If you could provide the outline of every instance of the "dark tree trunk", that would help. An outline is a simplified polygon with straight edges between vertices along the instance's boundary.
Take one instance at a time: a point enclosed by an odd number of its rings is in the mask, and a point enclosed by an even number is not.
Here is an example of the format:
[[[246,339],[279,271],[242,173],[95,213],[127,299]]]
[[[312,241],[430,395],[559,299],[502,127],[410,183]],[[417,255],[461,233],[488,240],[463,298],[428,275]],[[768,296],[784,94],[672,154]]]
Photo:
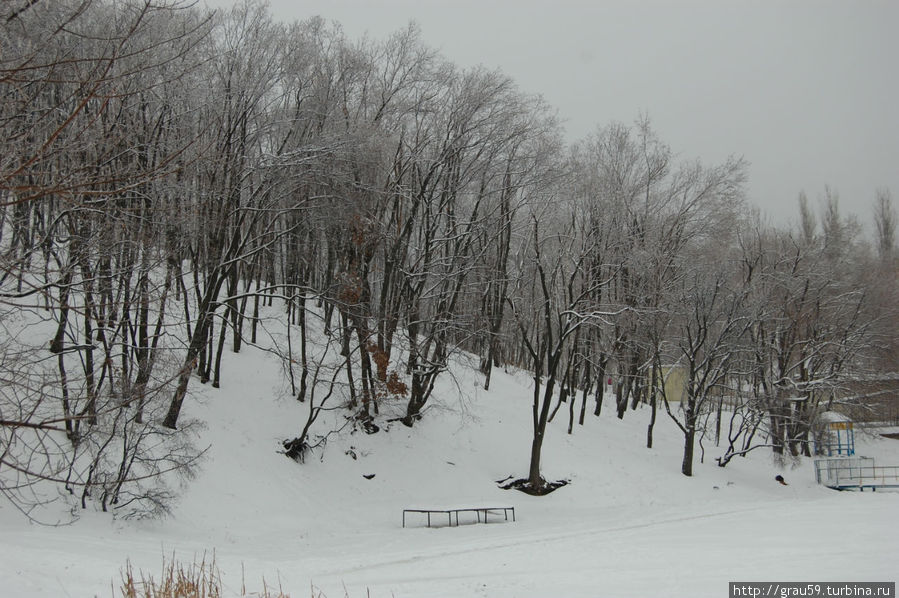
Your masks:
[[[626,413],[628,402],[629,388],[629,384],[624,381],[620,381],[615,385],[616,393],[616,414],[618,419],[623,419],[625,413]]]
[[[345,359],[348,387],[350,395],[350,404],[355,407],[358,402],[353,371],[352,371],[351,348],[351,331],[348,322],[347,316],[342,310],[340,314],[341,326],[341,337],[342,349],[341,354]]]
[[[175,430],[186,393],[191,374],[196,366],[199,355],[206,347],[213,315],[216,306],[215,299],[218,295],[223,279],[219,277],[209,282],[204,295],[198,307],[198,320],[191,337],[186,356],[179,374],[177,386],[169,408],[163,422],[163,426]]]
[[[699,414],[696,412],[697,406],[697,399],[693,393],[693,382],[694,378],[691,370],[689,377],[687,396],[684,398],[687,402],[684,414],[684,424],[682,428],[684,436],[684,453],[682,467],[682,473],[686,476],[692,476],[693,470],[694,449],[697,419]]]
[[[694,447],[695,433],[695,429],[693,424],[688,424],[687,427],[686,432],[684,432],[684,453],[682,467],[682,473],[686,476],[692,476],[693,470]]]
[[[306,302],[305,293],[301,293],[298,298],[299,305],[298,307],[299,311],[298,316],[300,331],[301,372],[299,390],[297,394],[297,400],[301,402],[305,401],[307,392],[308,370],[307,326],[306,313]]]
[[[653,446],[653,432],[657,414],[657,390],[660,376],[660,372],[656,362],[654,360],[651,372],[651,380],[649,390],[649,397],[651,412],[650,421],[647,428],[647,448],[651,449]]]
[[[544,436],[543,432],[538,432],[534,434],[532,441],[528,479],[529,485],[533,488],[537,488],[541,486],[543,482],[540,471],[540,464],[542,449],[542,444]]]
[[[258,271],[256,279],[256,287],[253,299],[253,314],[251,320],[251,341],[254,345],[257,341],[257,331],[259,319],[260,298],[261,278],[261,268],[258,268]]]
[[[221,364],[227,332],[228,318],[226,314],[221,315],[221,323],[219,329],[219,334],[217,347],[215,353],[215,359],[212,384],[213,388],[220,388],[221,372]]]
[[[601,414],[602,406],[604,398],[604,394],[605,382],[601,376],[597,383],[594,399],[595,401],[594,416],[599,417]]]
[[[584,367],[584,376],[582,394],[582,400],[579,415],[578,423],[582,426],[584,425],[587,401],[587,398],[591,389],[590,371],[590,367]]]
[[[191,374],[196,364],[197,357],[202,349],[206,344],[206,330],[208,325],[205,321],[202,323],[198,323],[195,329],[195,334],[188,348],[188,352],[179,374],[177,387],[166,416],[163,421],[163,426],[172,429],[176,429],[178,420],[185,396]]]

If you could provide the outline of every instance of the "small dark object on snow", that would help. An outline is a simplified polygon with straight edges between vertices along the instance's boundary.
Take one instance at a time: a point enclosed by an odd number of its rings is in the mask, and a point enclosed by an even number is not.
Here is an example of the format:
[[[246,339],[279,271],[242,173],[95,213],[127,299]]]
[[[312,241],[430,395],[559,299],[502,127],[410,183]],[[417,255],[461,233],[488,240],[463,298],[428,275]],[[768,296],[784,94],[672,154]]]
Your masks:
[[[369,480],[374,478],[376,474],[372,473],[373,474],[363,474],[363,476],[364,478]]]
[[[777,475],[774,479],[782,485],[788,485],[782,475]]]

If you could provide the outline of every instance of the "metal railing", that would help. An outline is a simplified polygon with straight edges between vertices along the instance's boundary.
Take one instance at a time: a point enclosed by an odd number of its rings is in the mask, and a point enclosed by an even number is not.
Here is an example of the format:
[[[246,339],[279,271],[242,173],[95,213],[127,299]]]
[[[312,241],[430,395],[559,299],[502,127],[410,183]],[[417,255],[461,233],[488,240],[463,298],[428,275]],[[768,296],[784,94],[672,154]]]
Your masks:
[[[876,466],[873,459],[858,457],[853,458],[816,460],[815,464],[816,481],[820,484],[833,488],[846,489],[856,487],[860,488],[867,487],[873,488],[880,487],[899,487],[899,466]]]

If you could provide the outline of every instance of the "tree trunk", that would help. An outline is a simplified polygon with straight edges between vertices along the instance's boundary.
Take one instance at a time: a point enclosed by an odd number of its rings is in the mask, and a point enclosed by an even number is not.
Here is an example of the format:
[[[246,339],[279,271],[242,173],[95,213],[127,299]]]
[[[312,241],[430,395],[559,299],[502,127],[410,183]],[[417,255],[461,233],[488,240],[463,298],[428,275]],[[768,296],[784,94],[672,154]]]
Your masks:
[[[340,312],[341,330],[341,339],[342,347],[341,354],[345,359],[348,388],[350,396],[350,404],[355,407],[358,401],[356,391],[354,377],[352,369],[351,350],[351,331],[348,322],[347,314]]]
[[[657,412],[657,390],[660,372],[655,361],[653,363],[651,374],[651,381],[649,390],[650,396],[650,404],[651,412],[650,421],[647,430],[647,448],[651,449],[653,446],[653,433]]]
[[[528,482],[531,488],[537,488],[541,486],[543,482],[540,472],[540,464],[542,448],[542,444],[544,436],[543,432],[535,432],[532,441],[528,479]]]
[[[697,399],[693,392],[693,376],[692,369],[689,378],[688,389],[686,399],[687,403],[684,415],[684,424],[682,428],[684,436],[684,453],[682,467],[682,473],[686,476],[692,476],[696,427],[698,416],[696,403]]]
[[[163,426],[175,430],[192,371],[196,367],[198,356],[206,348],[209,328],[211,324],[216,304],[215,299],[218,295],[223,280],[220,276],[209,282],[204,296],[198,307],[198,319],[193,331],[187,353],[178,378],[178,383],[168,411],[163,421]]]
[[[228,322],[228,318],[227,314],[222,314],[222,318],[219,333],[218,344],[216,349],[214,366],[212,388],[220,388],[222,355],[224,350]]]
[[[627,409],[629,392],[629,384],[627,384],[623,381],[619,381],[616,385],[616,414],[618,419],[623,419]]]
[[[571,399],[569,402],[569,417],[568,428],[567,432],[570,436],[573,432],[574,420],[576,396],[575,394],[572,394]]]
[[[177,423],[186,393],[190,377],[196,364],[199,353],[206,345],[207,330],[209,325],[205,317],[202,323],[198,322],[185,359],[179,374],[177,387],[168,411],[163,421],[163,426],[172,429],[177,429]]]
[[[298,301],[299,303],[298,309],[299,309],[298,317],[300,329],[300,352],[301,354],[300,359],[301,365],[300,386],[297,396],[297,400],[301,402],[305,401],[307,392],[308,370],[309,370],[307,352],[307,328],[306,311],[305,306],[306,302],[305,291],[299,295]]]
[[[594,399],[595,401],[594,416],[599,417],[601,414],[602,405],[604,397],[604,392],[605,382],[601,374],[598,380]]]
[[[578,422],[583,427],[585,419],[587,400],[591,390],[592,390],[591,369],[585,361],[583,369],[582,392],[582,399]]]
[[[693,474],[693,463],[694,449],[695,431],[694,424],[688,424],[684,433],[684,437],[685,441],[684,446],[684,453],[682,467],[682,474],[689,477]]]

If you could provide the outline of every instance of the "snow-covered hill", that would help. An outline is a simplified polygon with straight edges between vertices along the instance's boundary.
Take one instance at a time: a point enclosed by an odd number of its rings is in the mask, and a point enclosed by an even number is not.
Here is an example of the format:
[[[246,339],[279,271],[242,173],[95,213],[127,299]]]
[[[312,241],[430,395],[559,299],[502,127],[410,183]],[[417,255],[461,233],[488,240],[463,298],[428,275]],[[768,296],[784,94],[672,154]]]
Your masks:
[[[547,479],[569,479],[572,483],[545,497],[535,497],[497,487],[496,480],[526,474],[530,444],[531,392],[525,374],[495,372],[490,392],[482,390],[476,372],[460,361],[442,380],[422,421],[410,430],[397,422],[373,436],[346,426],[299,465],[279,453],[282,440],[298,435],[308,408],[288,396],[280,364],[270,354],[248,347],[240,355],[227,354],[226,378],[218,391],[193,381],[184,416],[206,422],[197,444],[210,446],[199,477],[188,484],[170,519],[150,522],[111,521],[107,515],[85,511],[75,524],[54,528],[30,524],[8,504],[0,504],[0,595],[7,597],[111,596],[127,559],[137,568],[158,575],[163,558],[191,561],[214,555],[229,595],[239,595],[242,586],[261,589],[263,579],[292,596],[362,597],[535,596],[727,596],[728,581],[880,581],[896,579],[895,527],[899,493],[839,493],[816,486],[810,462],[782,472],[762,449],[721,469],[713,461],[723,450],[706,444],[706,458],[692,479],[680,475],[682,435],[664,415],[659,416],[654,450],[643,448],[648,412],[630,412],[619,422],[610,409],[568,435],[564,408],[550,427],[544,448],[543,469]],[[404,507],[507,506],[515,506],[517,522],[430,528],[412,516],[406,529],[400,526]],[[899,440],[859,438],[859,450],[885,464],[899,464]],[[341,424],[342,411],[334,411],[314,429],[321,435]],[[780,472],[790,485],[773,481]]]

